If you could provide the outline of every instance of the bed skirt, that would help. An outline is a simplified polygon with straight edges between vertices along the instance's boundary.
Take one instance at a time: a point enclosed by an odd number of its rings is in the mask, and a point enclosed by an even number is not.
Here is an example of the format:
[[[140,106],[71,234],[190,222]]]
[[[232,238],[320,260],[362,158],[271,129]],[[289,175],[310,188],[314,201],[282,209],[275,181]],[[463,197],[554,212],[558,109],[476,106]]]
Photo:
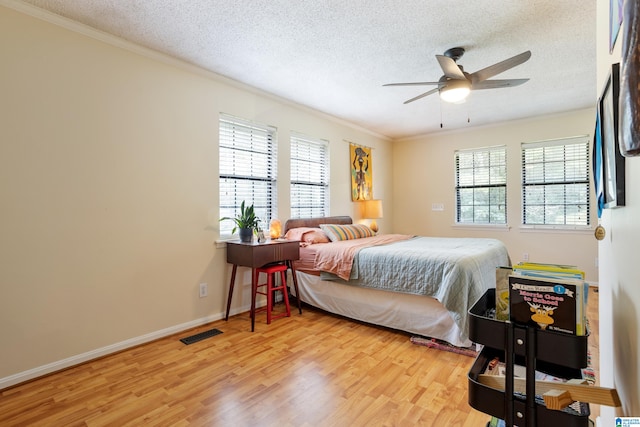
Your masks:
[[[354,286],[332,281],[324,281],[318,276],[296,271],[301,300],[306,303],[329,312],[365,322],[428,337],[440,339],[460,347],[468,347],[473,343],[463,334],[454,321],[451,315],[440,302],[433,298],[428,296],[406,294]]]

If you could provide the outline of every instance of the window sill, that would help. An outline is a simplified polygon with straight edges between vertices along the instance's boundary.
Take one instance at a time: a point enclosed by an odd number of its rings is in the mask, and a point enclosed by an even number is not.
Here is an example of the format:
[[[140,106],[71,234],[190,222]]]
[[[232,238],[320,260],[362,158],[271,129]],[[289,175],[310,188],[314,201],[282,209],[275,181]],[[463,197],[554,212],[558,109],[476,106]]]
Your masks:
[[[219,249],[226,248],[228,240],[229,241],[237,240],[237,236],[232,236],[230,237],[224,238],[222,237],[215,241],[214,243],[216,248]]]
[[[451,226],[455,228],[478,229],[486,229],[496,231],[502,231],[507,232],[512,228],[507,224],[482,224],[460,223],[455,223]]]
[[[522,232],[562,233],[589,234],[593,233],[594,229],[590,226],[572,226],[550,225],[520,225],[519,230]]]

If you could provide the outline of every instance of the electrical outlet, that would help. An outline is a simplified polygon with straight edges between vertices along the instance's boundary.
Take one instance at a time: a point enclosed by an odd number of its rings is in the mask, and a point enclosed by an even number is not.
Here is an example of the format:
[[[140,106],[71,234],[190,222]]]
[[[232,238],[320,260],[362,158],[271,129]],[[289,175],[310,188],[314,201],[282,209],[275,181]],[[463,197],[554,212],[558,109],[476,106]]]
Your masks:
[[[440,203],[432,203],[432,211],[444,211],[444,204]]]
[[[529,254],[527,253],[523,253],[522,257],[523,261],[528,261],[529,259]]]
[[[199,297],[202,298],[207,296],[208,294],[208,287],[207,283],[200,283],[199,288]]]

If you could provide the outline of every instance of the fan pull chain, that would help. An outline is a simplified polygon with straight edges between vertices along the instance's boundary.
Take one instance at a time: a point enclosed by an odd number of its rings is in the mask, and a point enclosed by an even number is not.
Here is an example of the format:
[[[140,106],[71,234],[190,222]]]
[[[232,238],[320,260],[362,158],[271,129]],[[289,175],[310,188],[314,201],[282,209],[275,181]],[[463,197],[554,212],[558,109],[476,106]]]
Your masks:
[[[440,109],[440,114],[441,118],[440,122],[440,126],[441,130],[443,127],[442,112],[442,102],[441,99],[439,103]]]

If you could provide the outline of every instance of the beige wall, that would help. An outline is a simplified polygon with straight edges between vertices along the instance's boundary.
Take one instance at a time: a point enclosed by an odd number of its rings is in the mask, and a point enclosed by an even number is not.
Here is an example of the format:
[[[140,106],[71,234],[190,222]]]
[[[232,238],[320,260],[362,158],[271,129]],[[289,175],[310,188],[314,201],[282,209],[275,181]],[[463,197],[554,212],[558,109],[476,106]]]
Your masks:
[[[96,40],[97,33],[78,27],[85,35],[0,6],[0,199],[2,203],[0,227],[0,341],[0,388],[77,362],[220,317],[224,310],[229,273],[224,246],[218,249],[218,116],[221,111],[278,128],[279,162],[278,202],[280,219],[289,217],[289,132],[295,131],[330,140],[331,182],[331,213],[358,216],[350,197],[349,157],[347,140],[373,147],[374,195],[385,200],[387,217],[380,221],[382,228],[392,218],[390,189],[392,160],[391,143],[383,138],[299,106],[293,105],[183,64],[101,35],[106,42]],[[244,270],[234,303],[234,312],[245,308],[248,278]],[[209,283],[209,297],[198,298],[198,284]]]
[[[638,187],[640,183],[640,157],[631,157],[625,159],[626,175],[626,206],[614,209],[608,209],[603,212],[602,223],[607,233],[605,239],[599,243],[600,268],[599,274],[600,290],[600,358],[601,384],[608,387],[615,387],[620,395],[623,404],[622,408],[601,407],[601,426],[614,425],[614,419],[616,415],[640,417],[640,271],[638,267],[638,242],[640,242],[640,201]],[[622,30],[619,35],[613,54],[609,53],[608,41],[609,23],[609,2],[599,0],[597,12],[598,93],[593,96],[598,97],[610,73],[611,63],[621,62]]]
[[[596,265],[597,245],[592,231],[558,231],[524,230],[521,226],[521,176],[520,143],[582,135],[593,135],[595,109],[588,109],[559,115],[504,123],[499,125],[475,128],[463,131],[454,131],[394,142],[393,182],[395,198],[393,227],[396,232],[452,237],[463,236],[498,238],[504,242],[514,263],[522,260],[524,252],[528,254],[531,262],[547,262],[577,265],[587,273],[587,280],[596,282],[598,277]],[[455,171],[454,150],[497,145],[507,145],[507,227],[455,227]],[[444,204],[444,211],[432,211],[432,204]],[[592,207],[593,221],[597,219]]]

